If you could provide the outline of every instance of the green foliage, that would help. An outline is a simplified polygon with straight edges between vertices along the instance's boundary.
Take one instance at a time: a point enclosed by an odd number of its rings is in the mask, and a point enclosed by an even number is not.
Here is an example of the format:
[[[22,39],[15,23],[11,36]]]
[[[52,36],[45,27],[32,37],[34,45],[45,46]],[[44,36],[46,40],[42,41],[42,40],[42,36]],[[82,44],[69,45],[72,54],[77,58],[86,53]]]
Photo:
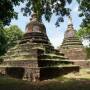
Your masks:
[[[4,30],[2,28],[0,31],[0,56],[4,54],[6,51],[7,44],[6,37],[4,33]]]
[[[90,28],[88,27],[83,27],[85,28],[80,28],[82,29],[78,30],[78,32],[76,33],[79,38],[83,40],[86,39],[90,41]],[[87,60],[88,59],[90,59],[90,47],[86,47]]]
[[[57,13],[55,14],[59,16],[57,21],[56,24],[57,25],[59,25],[59,22],[63,22],[63,16],[67,14],[69,14],[69,9],[67,8],[65,8],[66,3],[68,2],[69,4],[73,1],[71,0],[0,0],[0,21],[2,21],[4,26],[7,25],[9,25],[11,21],[11,19],[16,18],[17,20],[18,13],[14,11],[14,6],[20,5],[20,3],[24,3],[25,2],[26,4],[24,8],[22,8],[22,12],[23,11],[25,16],[29,14],[30,16],[32,11],[33,12],[37,13],[37,16],[40,21],[43,14],[44,15],[46,20],[49,21],[50,21],[50,19],[53,13]]]
[[[81,28],[81,29],[77,31],[77,36],[81,39],[86,39],[90,40],[90,28],[88,27],[83,27],[85,28]],[[89,23],[89,25],[90,25],[90,24]]]
[[[3,25],[9,25],[11,21],[12,18],[17,18],[17,14],[14,10],[14,6],[20,5],[20,2],[23,2],[25,0],[0,0],[0,21],[3,22]]]
[[[22,38],[23,32],[18,28],[19,27],[14,25],[7,28],[6,28],[2,29],[4,28],[0,29],[0,56],[4,55],[7,50],[12,47],[16,45],[16,41]]]
[[[6,28],[5,27],[4,32],[7,39],[7,43],[9,49],[10,48],[16,45],[16,41],[21,39],[23,34],[23,32],[17,27],[19,26],[14,25],[12,26],[8,27],[10,28]]]
[[[58,26],[59,26],[59,22],[63,22],[63,17],[64,15],[68,15],[70,10],[67,8],[65,8],[67,1],[69,4],[73,1],[71,0],[26,0],[26,3],[25,8],[24,6],[21,10],[24,14],[25,16],[30,15],[31,15],[32,12],[35,12],[36,13],[39,20],[43,19],[41,18],[43,14],[44,15],[46,20],[49,21],[50,21],[52,15],[53,13],[57,14],[55,15],[59,17],[58,18],[56,24]]]
[[[46,20],[49,21],[50,21],[52,14],[54,14],[55,13],[58,18],[56,22],[56,25],[59,26],[59,22],[63,22],[64,20],[63,21],[63,16],[68,15],[70,11],[70,9],[65,7],[67,2],[68,3],[70,4],[73,1],[71,0],[0,0],[0,22],[4,23],[3,24],[4,26],[7,25],[9,25],[11,21],[11,19],[16,18],[17,20],[18,13],[14,11],[14,6],[20,5],[20,3],[24,3],[24,2],[26,3],[25,7],[23,7],[21,11],[23,12],[25,16],[27,15],[31,15],[32,11],[33,12],[37,13],[37,16],[40,21],[42,19],[42,15],[44,15]],[[83,20],[82,26],[88,26],[88,25],[90,22],[90,0],[77,0],[79,4],[79,9],[82,13],[81,12],[80,16],[85,16],[85,20],[84,18]],[[0,24],[0,28],[1,27],[1,23]]]
[[[54,14],[55,13],[58,18],[56,22],[56,25],[59,26],[59,22],[63,22],[64,20],[63,21],[63,16],[68,15],[69,14],[71,10],[69,8],[65,8],[67,2],[68,3],[70,4],[72,1],[73,0],[28,0],[30,1],[26,0],[26,5],[23,9],[22,7],[22,11],[23,11],[25,16],[30,15],[31,15],[31,13],[32,11],[36,13],[37,13],[38,17],[39,21],[40,20],[42,15],[44,15],[46,20],[49,21],[50,21],[52,14]],[[86,18],[84,20],[83,18],[83,23],[80,25],[83,26],[87,27],[90,22],[90,0],[76,0],[79,4],[79,11],[81,11],[80,16],[79,14],[80,17],[83,16]]]
[[[89,27],[90,29],[90,0],[77,0],[79,4],[79,11],[81,11],[80,16],[79,14],[80,17],[84,16],[86,18],[83,19],[83,23],[80,25],[83,27]]]

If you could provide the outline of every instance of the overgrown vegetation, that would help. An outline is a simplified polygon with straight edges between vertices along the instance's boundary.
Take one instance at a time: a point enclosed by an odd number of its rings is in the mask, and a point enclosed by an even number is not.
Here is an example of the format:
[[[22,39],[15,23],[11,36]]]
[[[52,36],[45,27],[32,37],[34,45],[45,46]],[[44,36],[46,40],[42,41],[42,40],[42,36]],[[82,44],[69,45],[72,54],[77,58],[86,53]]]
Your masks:
[[[90,41],[90,27],[82,27],[84,28],[80,28],[77,32],[78,33],[76,33],[79,38],[83,40],[85,40],[85,39]],[[89,25],[90,25],[90,24],[89,23]]]
[[[8,49],[15,46],[18,39],[19,41],[22,37],[23,33],[18,27],[19,26],[12,25],[14,26],[11,26],[7,28],[1,28],[0,31],[0,56],[4,55]]]
[[[4,32],[7,40],[7,49],[8,49],[15,46],[17,42],[17,40],[20,40],[22,38],[23,34],[23,33],[19,27],[15,25],[11,25],[10,27],[6,28],[4,28]]]
[[[7,42],[6,37],[4,31],[5,30],[0,30],[0,56],[1,56],[6,52]]]
[[[90,31],[90,27],[83,27],[79,29],[76,34],[78,38],[82,41],[87,40],[89,41],[88,44],[89,42],[89,46],[87,47],[85,47],[87,56],[86,59],[90,59]],[[89,25],[90,25],[90,24],[89,23]]]

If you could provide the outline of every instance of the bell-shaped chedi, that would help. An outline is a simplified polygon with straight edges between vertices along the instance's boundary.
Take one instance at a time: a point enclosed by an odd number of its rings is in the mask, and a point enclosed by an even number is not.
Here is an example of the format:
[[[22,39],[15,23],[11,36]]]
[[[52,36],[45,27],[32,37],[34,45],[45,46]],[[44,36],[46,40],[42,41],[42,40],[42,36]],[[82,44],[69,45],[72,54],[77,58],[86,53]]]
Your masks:
[[[69,60],[74,60],[72,61],[81,60],[85,60],[86,58],[86,54],[82,43],[78,38],[77,36],[76,38],[76,31],[74,29],[71,16],[68,16],[68,24],[67,29],[64,35],[64,39],[62,44],[60,48],[60,49],[65,55],[65,56],[69,58]]]
[[[31,81],[35,81],[40,80],[53,78],[57,76],[62,75],[66,73],[70,72],[74,70],[78,70],[79,69],[77,65],[77,67],[72,65],[71,68],[72,68],[71,70],[69,66],[66,71],[66,66],[71,65],[71,62],[67,61],[66,62],[67,58],[65,58],[64,54],[59,51],[54,49],[54,48],[51,44],[48,38],[46,33],[46,29],[43,23],[38,21],[37,19],[37,15],[35,14],[33,14],[31,20],[31,22],[27,24],[26,28],[26,32],[23,37],[22,40],[20,40],[18,44],[14,47],[9,50],[8,51],[4,57],[4,61],[0,67],[0,73],[8,74],[9,76],[22,79]]]
[[[37,16],[36,13],[33,13],[30,20],[31,20],[31,22],[27,24],[26,29],[27,34],[28,33],[33,32],[39,32],[46,33],[45,26],[42,24],[44,23],[42,23],[37,20]]]

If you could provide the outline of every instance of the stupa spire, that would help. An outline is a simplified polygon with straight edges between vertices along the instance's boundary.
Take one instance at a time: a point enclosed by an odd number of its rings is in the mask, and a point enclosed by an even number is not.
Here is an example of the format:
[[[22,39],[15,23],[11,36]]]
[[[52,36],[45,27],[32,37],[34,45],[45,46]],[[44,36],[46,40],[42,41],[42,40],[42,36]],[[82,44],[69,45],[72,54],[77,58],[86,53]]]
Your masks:
[[[68,22],[66,23],[68,23],[66,33],[65,31],[64,37],[66,38],[75,37],[75,33],[76,31],[74,29],[72,21],[72,18],[69,14],[68,18]]]
[[[72,20],[72,18],[69,14],[68,19],[68,21],[67,24],[68,22],[67,31],[73,31],[74,30]]]
[[[67,25],[68,23],[67,28],[66,32],[65,30],[64,39],[60,49],[62,53],[63,52],[64,53],[66,57],[67,57],[71,60],[75,60],[77,60],[77,62],[76,61],[75,62],[75,64],[82,65],[84,65],[84,62],[83,64],[79,63],[78,62],[81,62],[79,60],[85,60],[86,56],[85,52],[84,51],[82,43],[78,38],[76,35],[76,31],[73,26],[72,19],[73,18],[69,15],[68,17],[67,15],[68,20]]]
[[[31,16],[30,21],[26,26],[26,33],[37,32],[41,33],[39,32],[41,32],[45,34],[46,34],[46,29],[43,23],[38,20],[37,14],[33,12]]]
[[[72,18],[69,14],[68,19],[68,25],[72,25]]]
[[[35,13],[34,12],[31,16],[30,20],[33,21],[37,21],[37,14]]]

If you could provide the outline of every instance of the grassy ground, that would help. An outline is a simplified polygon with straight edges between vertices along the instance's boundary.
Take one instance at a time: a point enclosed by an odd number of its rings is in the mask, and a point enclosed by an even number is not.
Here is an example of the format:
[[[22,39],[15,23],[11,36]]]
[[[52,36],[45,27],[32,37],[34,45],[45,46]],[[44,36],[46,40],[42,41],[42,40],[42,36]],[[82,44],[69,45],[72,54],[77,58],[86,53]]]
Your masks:
[[[90,90],[90,75],[89,70],[81,70],[79,74],[78,72],[75,77],[75,74],[71,73],[72,74],[64,75],[66,76],[55,78],[57,79],[43,81],[34,83],[29,82],[20,80],[12,79],[13,78],[0,77],[0,90]],[[86,76],[87,74],[88,78]]]
[[[64,77],[69,78],[78,79],[76,78],[81,79],[90,79],[90,68],[86,69],[81,69],[79,73],[70,73],[66,75],[64,75]]]

